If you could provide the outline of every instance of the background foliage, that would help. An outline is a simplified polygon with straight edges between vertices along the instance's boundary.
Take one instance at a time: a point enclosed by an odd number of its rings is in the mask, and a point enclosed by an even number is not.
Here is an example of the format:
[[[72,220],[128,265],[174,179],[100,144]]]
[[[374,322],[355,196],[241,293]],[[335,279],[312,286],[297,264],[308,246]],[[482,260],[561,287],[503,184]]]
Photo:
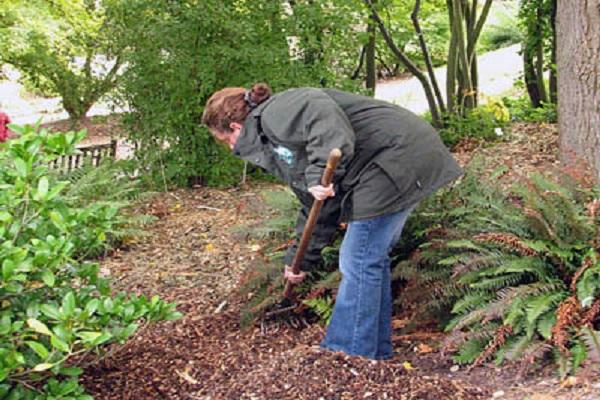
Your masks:
[[[61,97],[63,106],[74,123],[83,118],[92,105],[116,86],[127,44],[116,40],[124,28],[118,12],[119,0],[88,1],[84,0],[57,0],[49,1],[37,0],[29,1],[1,0],[0,5],[0,62],[12,64],[22,72],[25,80],[45,93],[56,93]]]
[[[121,92],[121,98],[132,110],[127,120],[132,132],[132,139],[138,141],[141,147],[138,153],[147,169],[160,181],[186,184],[188,179],[194,182],[223,185],[238,182],[241,172],[240,164],[214,143],[207,130],[199,125],[203,104],[214,91],[226,86],[250,87],[254,82],[265,81],[276,91],[295,86],[344,85],[345,53],[353,51],[352,41],[357,39],[348,20],[354,18],[352,13],[346,12],[352,1],[334,1],[331,7],[308,1],[297,1],[285,8],[283,3],[263,0],[250,2],[235,0],[219,1],[213,0],[203,1],[187,0],[171,3],[166,8],[163,1],[143,0],[129,0],[122,3],[129,28],[128,36],[121,38],[132,45],[128,69]],[[341,17],[331,18],[336,11]],[[294,43],[290,50],[288,41]]]

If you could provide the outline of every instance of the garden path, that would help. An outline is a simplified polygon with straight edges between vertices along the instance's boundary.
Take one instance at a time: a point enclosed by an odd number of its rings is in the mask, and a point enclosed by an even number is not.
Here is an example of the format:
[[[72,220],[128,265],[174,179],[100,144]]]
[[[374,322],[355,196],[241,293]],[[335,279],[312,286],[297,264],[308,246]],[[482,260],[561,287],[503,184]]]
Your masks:
[[[491,97],[496,97],[504,95],[513,88],[516,81],[523,71],[522,59],[519,53],[520,45],[514,45],[484,54],[478,57],[479,83],[479,89],[482,102]],[[391,80],[377,83],[375,97],[384,100],[400,105],[418,114],[422,114],[428,110],[428,103],[421,85],[416,77],[407,79]],[[446,67],[435,68],[435,75],[442,93],[445,99]]]

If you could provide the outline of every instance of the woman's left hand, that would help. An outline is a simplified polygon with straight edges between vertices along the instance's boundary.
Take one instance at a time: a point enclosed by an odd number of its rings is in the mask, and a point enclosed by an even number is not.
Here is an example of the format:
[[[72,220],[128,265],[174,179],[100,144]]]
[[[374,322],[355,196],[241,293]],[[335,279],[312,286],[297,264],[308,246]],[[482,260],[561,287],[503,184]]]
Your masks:
[[[308,188],[308,191],[312,194],[315,199],[320,200],[324,200],[329,197],[333,197],[335,196],[335,192],[333,188],[333,184],[330,184],[330,185],[326,187],[321,185],[319,185]]]

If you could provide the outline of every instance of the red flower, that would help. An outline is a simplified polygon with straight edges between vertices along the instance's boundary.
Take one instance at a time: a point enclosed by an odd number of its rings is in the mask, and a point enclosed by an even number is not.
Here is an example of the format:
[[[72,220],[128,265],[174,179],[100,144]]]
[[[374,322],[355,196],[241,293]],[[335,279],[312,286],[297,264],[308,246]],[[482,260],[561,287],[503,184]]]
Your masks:
[[[0,112],[0,142],[2,142],[6,141],[9,137],[11,133],[11,132],[7,127],[7,125],[12,122],[11,121],[8,115],[2,112]]]

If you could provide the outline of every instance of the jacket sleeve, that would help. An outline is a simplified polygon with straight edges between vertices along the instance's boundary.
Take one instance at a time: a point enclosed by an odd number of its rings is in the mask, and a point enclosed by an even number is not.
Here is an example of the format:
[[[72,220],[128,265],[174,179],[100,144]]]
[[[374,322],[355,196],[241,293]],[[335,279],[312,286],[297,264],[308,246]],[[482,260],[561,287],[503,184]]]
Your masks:
[[[303,271],[311,270],[316,265],[322,264],[322,258],[321,253],[322,249],[330,243],[338,228],[340,216],[340,201],[335,198],[330,198],[324,202],[310,241],[300,266]],[[294,191],[303,205],[298,215],[296,226],[296,240],[293,245],[288,248],[284,261],[286,265],[291,265],[297,249],[298,244],[302,235],[306,221],[308,217],[312,203],[312,195],[305,193],[298,192]]]
[[[339,148],[342,152],[342,159],[336,171],[335,176],[344,176],[344,168],[352,157],[354,152],[355,134],[348,117],[335,101],[324,92],[316,90],[310,96],[305,112],[303,132],[308,159],[308,164],[305,171],[306,182],[308,187],[319,185],[330,151],[335,148]]]

